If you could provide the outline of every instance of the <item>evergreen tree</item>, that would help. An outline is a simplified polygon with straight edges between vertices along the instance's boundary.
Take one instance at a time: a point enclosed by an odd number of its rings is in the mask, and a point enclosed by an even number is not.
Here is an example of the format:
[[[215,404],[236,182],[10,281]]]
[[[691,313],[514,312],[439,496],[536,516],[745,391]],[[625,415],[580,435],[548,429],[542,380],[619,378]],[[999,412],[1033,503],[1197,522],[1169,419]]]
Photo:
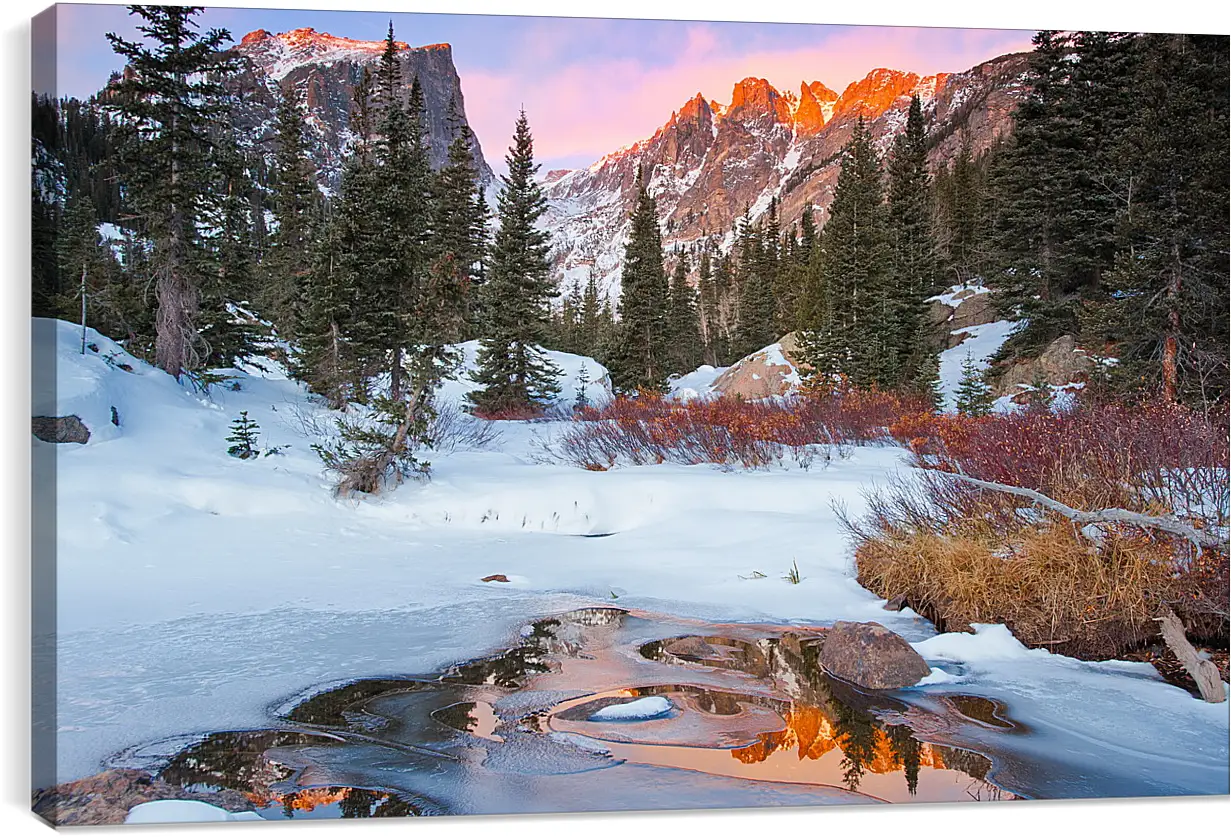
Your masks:
[[[589,270],[585,287],[582,294],[578,318],[578,335],[577,342],[580,348],[581,354],[600,359],[604,356],[605,346],[611,327],[611,323],[600,300],[596,274],[592,265]]]
[[[313,250],[311,266],[302,293],[298,353],[292,356],[292,370],[299,379],[305,381],[313,391],[325,397],[330,408],[340,408],[360,394],[360,376],[356,357],[350,339],[358,281],[343,241],[353,242],[361,233],[354,225],[343,223],[342,219],[354,219],[345,214],[348,196],[358,175],[358,162],[352,159],[343,177],[338,220],[323,225],[323,234]]]
[[[688,262],[686,254],[680,252],[669,286],[668,341],[669,373],[683,374],[694,371],[702,362],[703,350],[697,304],[697,292],[688,281]]]
[[[64,290],[50,301],[51,315],[90,326],[106,334],[116,334],[122,320],[117,310],[118,270],[113,254],[101,243],[92,199],[87,195],[79,195],[69,201],[54,246],[53,267],[57,266],[63,279],[59,284]]]
[[[269,250],[263,265],[265,280],[259,298],[262,314],[273,322],[282,336],[289,339],[296,337],[304,284],[311,266],[311,244],[315,239],[320,213],[320,195],[316,186],[316,173],[308,154],[304,115],[298,95],[289,83],[284,83],[280,90],[277,113],[276,136],[271,203],[272,214],[277,226],[270,239]]]
[[[208,268],[202,272],[198,321],[202,347],[202,364],[205,368],[230,367],[256,351],[257,330],[250,319],[237,311],[236,304],[247,304],[255,284],[254,248],[252,239],[251,206],[246,186],[250,175],[245,159],[235,144],[232,133],[224,130],[213,148],[213,169],[217,178],[208,218],[216,232],[204,240],[208,246]]]
[[[967,353],[962,365],[962,375],[955,393],[955,405],[958,413],[968,416],[984,416],[991,412],[992,404],[991,390],[985,379],[985,373],[981,370],[971,354]]]
[[[722,344],[722,330],[720,302],[708,247],[704,247],[699,258],[698,275],[699,304],[701,311],[701,320],[704,339],[703,362],[712,366],[719,366],[719,357],[725,357],[725,350]]]
[[[1229,299],[1228,252],[1228,60],[1225,36],[1143,35],[1136,44],[1137,66],[1129,81],[1135,91],[1136,121],[1121,135],[1116,157],[1123,197],[1119,231],[1124,241],[1106,281],[1106,293],[1089,307],[1085,331],[1093,344],[1114,343],[1120,362],[1112,371],[1113,385],[1120,389],[1138,389],[1209,409],[1227,402],[1229,380],[1227,344]]]
[[[883,320],[888,338],[885,348],[894,353],[893,363],[898,379],[889,378],[882,383],[893,385],[906,381],[920,364],[928,362],[918,352],[920,335],[928,329],[926,298],[940,291],[940,282],[936,258],[936,245],[931,224],[931,185],[927,168],[924,126],[920,101],[917,95],[912,97],[905,131],[895,139],[887,167],[888,178],[887,227],[890,264],[889,281],[882,294]]]
[[[813,377],[840,374],[857,387],[886,383],[885,362],[892,357],[885,347],[888,340],[884,320],[889,262],[880,167],[870,134],[861,118],[846,149],[829,217],[822,234],[823,255],[820,264],[821,301],[812,303],[811,321],[800,339],[804,360],[813,368]]]
[[[624,393],[665,390],[669,364],[667,324],[668,284],[663,265],[662,241],[655,199],[650,194],[642,172],[639,167],[636,180],[637,200],[631,218],[631,230],[622,266],[619,308],[618,336],[610,362],[613,385]]]
[[[450,103],[451,118],[455,125],[456,136],[449,146],[446,163],[437,173],[435,180],[435,195],[436,215],[434,229],[435,249],[439,255],[451,254],[461,273],[461,293],[465,309],[457,339],[468,337],[478,329],[478,309],[475,303],[479,277],[479,269],[483,255],[486,233],[486,216],[474,160],[473,135],[467,126],[461,122],[455,103]]]
[[[499,226],[490,254],[490,264],[484,288],[484,334],[479,353],[479,369],[474,377],[481,387],[468,395],[476,412],[488,415],[522,415],[542,409],[559,391],[560,369],[543,354],[540,345],[547,331],[548,303],[556,294],[549,277],[549,235],[535,225],[546,210],[546,202],[535,176],[539,168],[533,158],[533,141],[524,110],[516,122],[513,143],[506,157],[508,173],[502,177],[498,201]]]
[[[199,226],[212,182],[209,157],[211,121],[226,111],[221,75],[234,66],[235,57],[220,50],[231,38],[224,28],[198,33],[192,18],[202,11],[201,7],[132,6],[128,10],[144,21],[137,28],[152,46],[106,34],[114,50],[127,61],[129,72],[112,87],[116,95],[108,100],[129,129],[128,160],[132,203],[149,238],[153,241],[157,304],[155,364],[175,377],[203,363],[197,320],[203,266]]]
[[[255,458],[258,454],[257,446],[259,426],[254,420],[249,419],[247,411],[241,411],[239,417],[232,421],[231,434],[225,441],[232,443],[228,448],[228,454],[239,459],[248,459]]]
[[[738,222],[735,247],[739,255],[736,281],[739,287],[738,316],[734,351],[741,357],[773,343],[777,337],[775,319],[774,281],[777,269],[777,241],[770,241],[762,228],[753,224],[747,212]],[[775,230],[778,223],[771,217]]]

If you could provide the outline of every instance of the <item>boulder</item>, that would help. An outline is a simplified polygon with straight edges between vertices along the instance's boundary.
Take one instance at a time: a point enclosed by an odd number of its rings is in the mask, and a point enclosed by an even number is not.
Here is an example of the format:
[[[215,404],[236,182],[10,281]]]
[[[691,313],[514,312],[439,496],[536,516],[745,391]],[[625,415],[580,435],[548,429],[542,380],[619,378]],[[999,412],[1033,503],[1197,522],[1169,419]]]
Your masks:
[[[46,442],[53,443],[72,443],[83,444],[87,443],[90,437],[90,431],[77,415],[73,415],[61,417],[40,416],[32,418],[32,431],[34,436]]]
[[[799,351],[795,333],[791,332],[783,337],[779,342],[752,353],[731,366],[714,381],[711,391],[716,395],[736,396],[751,400],[755,400],[786,395],[796,391],[800,383],[798,355]]]
[[[857,623],[838,621],[826,634],[820,652],[819,661],[823,668],[833,676],[861,687],[871,689],[895,689],[913,685],[930,673],[930,668],[920,655],[900,636],[876,622]]]
[[[1045,348],[1038,358],[1018,361],[1008,368],[1001,377],[995,391],[996,396],[1014,396],[1027,391],[1038,379],[1054,387],[1087,381],[1096,366],[1094,359],[1078,346],[1073,335],[1064,335],[1055,340]]]
[[[253,811],[254,807],[240,792],[230,790],[218,792],[190,791],[155,778],[145,771],[130,769],[111,769],[83,779],[62,784],[35,792],[32,802],[33,811],[54,826],[123,824],[131,808],[140,804],[158,800],[193,800],[207,803],[229,811]]]

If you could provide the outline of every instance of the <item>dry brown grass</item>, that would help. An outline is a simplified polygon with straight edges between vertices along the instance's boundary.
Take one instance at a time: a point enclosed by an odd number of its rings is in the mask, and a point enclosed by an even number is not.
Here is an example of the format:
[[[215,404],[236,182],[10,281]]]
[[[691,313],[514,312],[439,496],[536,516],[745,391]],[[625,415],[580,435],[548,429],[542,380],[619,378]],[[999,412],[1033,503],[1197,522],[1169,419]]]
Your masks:
[[[1164,604],[1177,610],[1195,635],[1226,645],[1227,558],[1128,526],[1102,526],[1096,541],[1066,518],[1019,506],[1019,499],[969,488],[936,472],[924,472],[917,481],[905,480],[869,495],[869,512],[858,521],[845,520],[855,539],[859,583],[886,599],[902,601],[946,631],[968,630],[972,623],[1005,623],[1022,643],[1085,659],[1116,658],[1159,633],[1154,619]]]

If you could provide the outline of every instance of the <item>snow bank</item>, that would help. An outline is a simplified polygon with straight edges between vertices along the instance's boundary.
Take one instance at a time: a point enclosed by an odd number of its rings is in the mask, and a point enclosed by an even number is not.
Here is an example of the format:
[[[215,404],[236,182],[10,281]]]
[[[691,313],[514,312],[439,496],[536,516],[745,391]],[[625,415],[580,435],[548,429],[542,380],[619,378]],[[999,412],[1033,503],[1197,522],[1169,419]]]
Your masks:
[[[672,376],[668,382],[668,398],[681,402],[685,402],[708,396],[712,393],[714,381],[724,373],[730,367],[715,367],[705,363],[692,372],[677,376]]]
[[[962,377],[963,365],[968,355],[973,359],[976,369],[982,371],[988,369],[991,357],[995,355],[1014,332],[1022,325],[1017,321],[1002,320],[955,330],[953,334],[966,336],[962,343],[939,354],[939,379],[944,398],[946,411],[956,410],[956,393]]]
[[[261,816],[255,812],[239,812],[233,813],[203,802],[184,800],[160,800],[137,805],[130,810],[124,824],[155,824],[242,821],[262,821]]]

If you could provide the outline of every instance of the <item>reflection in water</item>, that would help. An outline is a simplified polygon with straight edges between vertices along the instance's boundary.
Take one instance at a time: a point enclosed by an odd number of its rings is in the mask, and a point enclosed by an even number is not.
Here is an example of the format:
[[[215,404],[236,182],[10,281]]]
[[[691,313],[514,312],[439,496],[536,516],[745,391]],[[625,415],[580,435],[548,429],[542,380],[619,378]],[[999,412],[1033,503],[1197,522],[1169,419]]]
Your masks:
[[[979,753],[921,740],[915,730],[1013,730],[1004,707],[985,699],[952,696],[945,712],[931,713],[887,695],[867,695],[828,677],[816,663],[821,632],[749,626],[711,626],[709,633],[668,636],[683,626],[612,608],[590,608],[531,623],[516,646],[504,653],[460,664],[436,676],[363,680],[329,689],[301,701],[282,716],[298,729],[215,734],[173,756],[161,773],[169,783],[243,791],[265,817],[373,817],[431,813],[555,811],[873,801],[939,801],[1013,799],[987,779],[992,763]],[[597,711],[652,696],[667,698],[672,712],[628,718],[629,713]]]

